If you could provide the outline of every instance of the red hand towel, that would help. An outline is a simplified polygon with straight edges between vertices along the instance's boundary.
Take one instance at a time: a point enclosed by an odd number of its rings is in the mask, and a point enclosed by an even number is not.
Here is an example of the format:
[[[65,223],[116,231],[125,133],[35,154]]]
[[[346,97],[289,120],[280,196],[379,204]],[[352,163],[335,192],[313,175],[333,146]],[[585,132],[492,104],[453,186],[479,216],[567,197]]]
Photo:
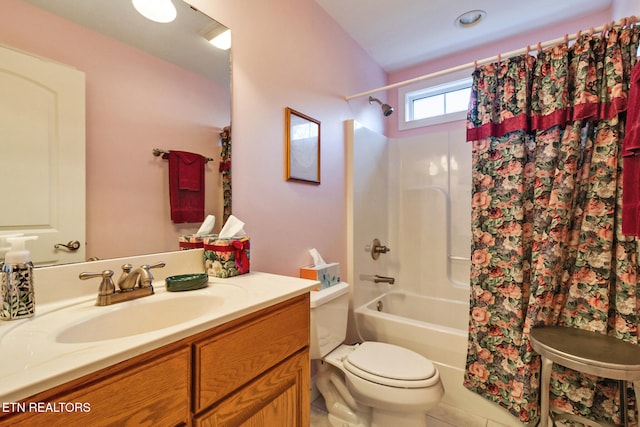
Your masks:
[[[640,60],[632,70],[627,111],[625,134],[623,145],[623,194],[622,217],[622,230],[623,234],[628,235],[640,236]]]
[[[169,184],[170,198],[171,218],[174,223],[201,222],[204,220],[204,202],[205,198],[204,185],[204,167],[206,160],[202,155],[179,151],[170,151],[162,157],[169,160]]]

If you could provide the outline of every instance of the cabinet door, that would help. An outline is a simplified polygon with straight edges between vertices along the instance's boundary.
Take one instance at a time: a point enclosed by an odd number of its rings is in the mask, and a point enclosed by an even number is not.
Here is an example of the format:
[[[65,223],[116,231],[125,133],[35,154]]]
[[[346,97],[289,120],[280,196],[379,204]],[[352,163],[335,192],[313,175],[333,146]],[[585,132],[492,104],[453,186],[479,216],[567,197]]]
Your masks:
[[[188,423],[190,417],[188,392],[190,385],[190,352],[188,347],[173,353],[148,360],[113,374],[95,374],[95,381],[86,386],[71,390],[66,390],[61,386],[60,392],[42,399],[37,396],[33,399],[27,399],[26,404],[37,403],[54,405],[48,412],[46,406],[39,408],[42,412],[23,412],[7,419],[0,419],[0,426],[92,426],[173,426]]]
[[[260,316],[233,329],[197,343],[194,347],[195,375],[195,384],[194,412],[200,412],[262,374],[269,369],[309,345],[309,299],[307,295],[262,311]]]
[[[310,380],[310,363],[308,350],[304,350],[261,376],[254,381],[233,394],[208,412],[195,419],[194,425],[198,427],[213,427],[232,426],[255,427],[293,427],[308,426],[310,422],[309,416],[310,410],[309,392]]]

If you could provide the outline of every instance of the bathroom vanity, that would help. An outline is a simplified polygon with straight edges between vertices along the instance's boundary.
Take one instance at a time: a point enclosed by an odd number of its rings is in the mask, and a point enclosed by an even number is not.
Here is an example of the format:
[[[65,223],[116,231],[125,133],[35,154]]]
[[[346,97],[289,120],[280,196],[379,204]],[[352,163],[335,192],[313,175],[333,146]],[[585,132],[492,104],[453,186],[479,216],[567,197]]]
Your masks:
[[[229,279],[212,279],[206,289],[188,292],[166,292],[158,282],[156,295],[107,307],[96,307],[94,301],[79,298],[48,304],[32,320],[0,323],[0,349],[3,362],[0,367],[0,426],[65,425],[132,425],[167,426],[184,425],[207,426],[245,425],[260,426],[292,426],[309,425],[309,292],[318,282],[263,273],[251,273]],[[93,315],[107,323],[110,318],[122,314],[142,326],[132,336],[124,332],[103,332],[95,326]],[[144,330],[145,319],[137,318],[137,313],[145,313],[143,306],[160,308],[157,320],[161,329]],[[181,318],[167,310],[168,304],[183,299],[178,308],[194,301],[194,318]],[[82,335],[83,324],[90,324],[97,334]],[[166,325],[159,319],[174,316],[180,323]],[[204,301],[212,310],[201,312],[196,300]],[[97,312],[106,309],[116,313]]]

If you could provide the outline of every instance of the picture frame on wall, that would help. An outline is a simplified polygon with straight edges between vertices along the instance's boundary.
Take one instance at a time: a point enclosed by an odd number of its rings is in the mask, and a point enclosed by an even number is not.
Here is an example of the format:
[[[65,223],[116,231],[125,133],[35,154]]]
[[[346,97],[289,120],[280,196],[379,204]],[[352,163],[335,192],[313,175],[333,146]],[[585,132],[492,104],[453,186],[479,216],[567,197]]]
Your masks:
[[[309,116],[286,106],[285,111],[286,147],[287,169],[287,181],[296,181],[314,184],[320,184],[320,166],[321,122]]]

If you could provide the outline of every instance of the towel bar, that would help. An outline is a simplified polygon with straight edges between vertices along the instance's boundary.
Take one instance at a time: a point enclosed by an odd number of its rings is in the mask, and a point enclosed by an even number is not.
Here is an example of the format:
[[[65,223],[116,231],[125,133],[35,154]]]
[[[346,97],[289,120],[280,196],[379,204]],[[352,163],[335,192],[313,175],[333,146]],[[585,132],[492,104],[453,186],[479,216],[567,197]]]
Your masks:
[[[164,154],[169,154],[169,151],[165,150],[157,149],[159,148],[154,148],[152,151],[153,155],[157,157],[158,157]],[[206,162],[214,161],[214,159],[212,158],[206,157],[205,159],[205,163]]]

